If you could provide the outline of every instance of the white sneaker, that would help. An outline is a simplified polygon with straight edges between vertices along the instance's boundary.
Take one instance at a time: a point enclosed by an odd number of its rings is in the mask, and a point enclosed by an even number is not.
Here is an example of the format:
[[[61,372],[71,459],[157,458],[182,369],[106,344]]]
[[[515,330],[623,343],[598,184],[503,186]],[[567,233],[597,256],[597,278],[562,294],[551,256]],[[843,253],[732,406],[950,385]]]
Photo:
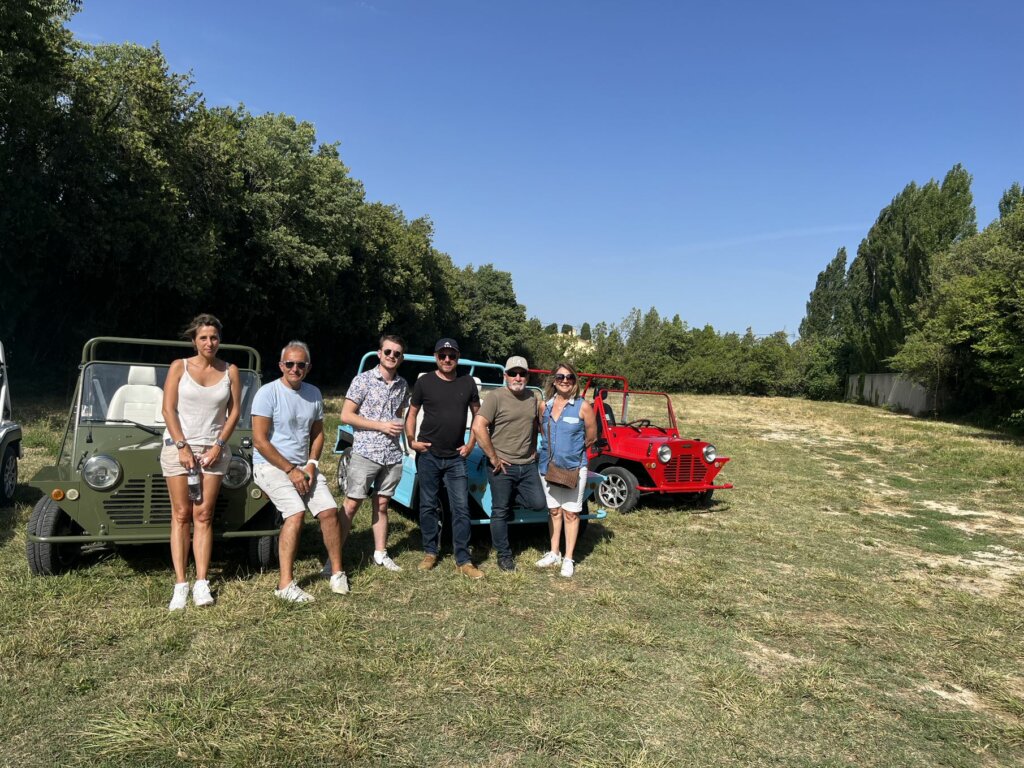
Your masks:
[[[570,559],[566,558],[562,560],[562,564],[560,574],[563,577],[572,577],[574,573],[574,561]]]
[[[554,551],[549,551],[540,559],[534,564],[539,568],[544,568],[559,564],[562,562],[562,558],[560,554]]]
[[[388,555],[386,551],[380,552],[375,551],[373,557],[374,563],[385,568],[390,571],[397,572],[403,570]]]
[[[293,580],[283,589],[275,589],[274,593],[276,597],[280,598],[287,601],[301,603],[314,601],[314,597],[299,587]]]
[[[214,604],[214,599],[210,591],[208,580],[197,580],[194,585],[192,593],[193,603],[197,606],[208,606]]]
[[[186,606],[189,593],[189,586],[187,582],[182,583],[176,583],[174,587],[173,595],[168,607],[169,611],[183,610]]]
[[[339,594],[347,594],[350,592],[346,573],[340,570],[339,572],[332,575],[330,579],[330,587],[333,592]]]

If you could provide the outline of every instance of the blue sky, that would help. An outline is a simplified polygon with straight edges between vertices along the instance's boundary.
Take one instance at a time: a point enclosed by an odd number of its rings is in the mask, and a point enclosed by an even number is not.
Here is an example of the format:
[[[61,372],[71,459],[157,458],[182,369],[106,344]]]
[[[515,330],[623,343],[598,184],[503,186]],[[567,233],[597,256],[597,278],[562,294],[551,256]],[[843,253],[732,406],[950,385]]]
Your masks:
[[[137,0],[87,0],[69,26],[83,42],[159,44],[174,71],[190,72],[210,105],[245,105],[251,112],[283,112],[314,123],[321,141],[340,142],[342,158],[373,200],[397,204],[410,219],[427,214],[435,223],[435,244],[459,265],[491,263],[512,273],[518,299],[545,323],[619,322],[633,306],[722,331],[796,332],[817,274],[843,245],[852,257],[878,212],[909,182],[940,178],[957,162],[972,172],[979,227],[995,219],[1002,190],[1024,178],[1024,107],[1019,61],[1024,2],[649,2],[489,2],[485,0],[281,0],[141,2]]]

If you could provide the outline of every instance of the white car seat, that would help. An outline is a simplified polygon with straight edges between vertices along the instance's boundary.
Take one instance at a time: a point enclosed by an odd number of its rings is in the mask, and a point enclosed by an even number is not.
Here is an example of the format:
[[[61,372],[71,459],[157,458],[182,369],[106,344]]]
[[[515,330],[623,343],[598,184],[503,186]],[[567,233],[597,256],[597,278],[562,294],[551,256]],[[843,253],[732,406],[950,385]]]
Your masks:
[[[158,423],[153,413],[162,411],[163,391],[156,384],[156,370],[150,366],[130,366],[127,383],[116,390],[110,401],[106,417],[108,422],[115,422],[119,420],[128,420],[148,425],[153,425]]]

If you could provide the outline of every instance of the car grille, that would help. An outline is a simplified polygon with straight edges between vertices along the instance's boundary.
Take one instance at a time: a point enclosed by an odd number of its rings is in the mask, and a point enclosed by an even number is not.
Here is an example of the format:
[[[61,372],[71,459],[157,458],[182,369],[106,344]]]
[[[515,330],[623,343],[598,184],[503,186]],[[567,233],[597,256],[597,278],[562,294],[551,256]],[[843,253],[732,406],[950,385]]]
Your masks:
[[[169,525],[171,520],[171,505],[165,481],[159,476],[151,476],[144,479],[133,479],[113,493],[103,503],[104,512],[116,526],[158,525]],[[215,510],[215,517],[224,513],[227,506],[227,500],[223,492],[219,494]],[[150,512],[147,520],[145,513],[147,501]]]
[[[693,455],[680,455],[672,458],[665,467],[665,481],[669,483],[702,482],[707,474],[707,468],[703,461]]]

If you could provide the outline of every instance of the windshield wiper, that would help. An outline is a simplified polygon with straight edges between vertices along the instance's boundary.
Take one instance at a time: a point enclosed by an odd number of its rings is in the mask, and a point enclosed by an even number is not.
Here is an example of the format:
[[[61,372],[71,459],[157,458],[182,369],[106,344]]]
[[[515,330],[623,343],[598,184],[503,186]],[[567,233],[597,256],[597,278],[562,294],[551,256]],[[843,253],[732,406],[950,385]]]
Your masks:
[[[81,423],[102,424],[130,424],[151,434],[158,436],[162,435],[162,431],[153,427],[130,420],[122,419],[99,419],[83,418]]]

